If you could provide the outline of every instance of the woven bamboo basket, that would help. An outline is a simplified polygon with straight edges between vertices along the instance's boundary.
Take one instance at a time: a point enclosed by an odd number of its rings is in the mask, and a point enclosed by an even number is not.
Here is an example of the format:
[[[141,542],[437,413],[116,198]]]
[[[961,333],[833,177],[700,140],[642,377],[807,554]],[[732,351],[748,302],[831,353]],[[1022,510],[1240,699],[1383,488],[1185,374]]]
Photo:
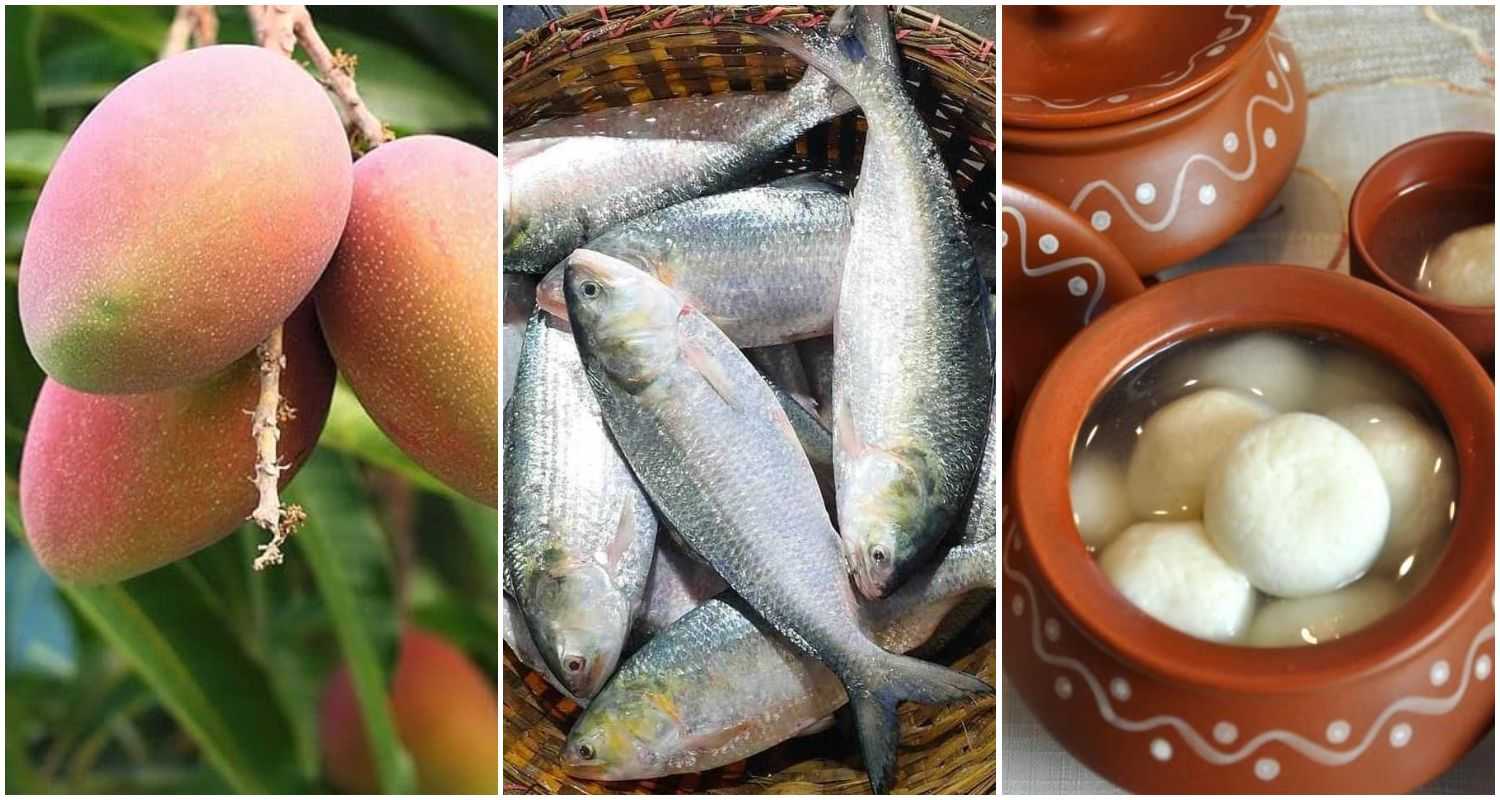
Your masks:
[[[786,91],[801,77],[805,64],[767,41],[765,25],[773,20],[805,26],[823,24],[836,8],[816,6],[601,6],[522,34],[503,49],[503,128],[507,134],[539,121],[652,100],[727,92]],[[843,727],[784,743],[746,761],[702,773],[646,781],[602,783],[570,777],[560,767],[559,754],[579,709],[506,650],[503,657],[504,771],[506,793],[867,793],[869,789],[852,732]],[[993,43],[920,8],[894,7],[892,12],[910,92],[951,172],[962,207],[975,221],[994,226],[997,160],[995,101],[996,72]],[[996,728],[994,699],[939,707],[904,704],[896,791],[939,794],[995,793]],[[857,175],[863,148],[864,121],[856,113],[821,125],[797,140],[791,160],[800,169],[829,169]],[[996,681],[993,605],[969,629],[929,658]]]

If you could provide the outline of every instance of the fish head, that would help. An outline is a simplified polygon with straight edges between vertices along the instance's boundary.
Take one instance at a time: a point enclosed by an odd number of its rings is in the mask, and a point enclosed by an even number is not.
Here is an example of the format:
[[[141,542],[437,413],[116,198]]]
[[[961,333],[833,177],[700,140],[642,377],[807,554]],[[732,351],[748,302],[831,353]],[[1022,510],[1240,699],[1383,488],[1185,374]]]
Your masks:
[[[553,267],[536,286],[536,305],[561,320],[568,320],[568,314],[563,285],[566,266],[566,260]]]
[[[597,693],[616,666],[625,642],[631,616],[630,610],[604,566],[593,564],[568,564],[555,567],[532,581],[528,598],[522,604],[536,647],[556,678],[575,696],[586,699]]]
[[[848,480],[837,496],[840,531],[848,567],[857,587],[865,597],[873,599],[885,597],[895,590],[921,562],[929,536],[933,482],[917,462],[890,452],[871,448],[854,459]]]
[[[620,258],[580,248],[568,257],[564,271],[563,288],[569,317],[584,360],[601,368],[612,379],[628,387],[646,385],[678,360],[679,352],[677,324],[684,305],[675,293],[652,276]]]
[[[618,780],[648,778],[666,774],[671,765],[667,761],[681,750],[682,730],[668,694],[659,687],[613,685],[591,705],[570,731],[561,755],[564,770],[573,776],[601,780]]]

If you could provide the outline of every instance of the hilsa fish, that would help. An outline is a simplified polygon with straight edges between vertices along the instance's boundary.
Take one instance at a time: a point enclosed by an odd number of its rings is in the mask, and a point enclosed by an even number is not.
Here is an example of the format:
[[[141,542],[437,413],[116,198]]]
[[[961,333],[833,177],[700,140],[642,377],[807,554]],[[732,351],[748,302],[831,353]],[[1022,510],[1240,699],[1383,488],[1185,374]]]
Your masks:
[[[769,385],[725,335],[658,281],[623,261],[581,249],[570,257],[563,281],[569,316],[588,377],[614,439],[663,518],[774,630],[835,673],[850,698],[867,770],[875,791],[884,791],[892,781],[899,730],[896,706],[901,699],[938,704],[994,690],[976,677],[885,651],[861,628],[859,606],[847,577],[839,544],[802,445]]]

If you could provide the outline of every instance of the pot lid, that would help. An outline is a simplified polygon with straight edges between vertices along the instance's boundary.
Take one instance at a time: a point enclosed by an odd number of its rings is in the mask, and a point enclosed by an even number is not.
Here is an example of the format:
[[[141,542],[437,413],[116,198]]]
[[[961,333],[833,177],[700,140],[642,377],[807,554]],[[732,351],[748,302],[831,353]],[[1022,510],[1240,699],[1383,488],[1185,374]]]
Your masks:
[[[1005,126],[1058,129],[1103,125],[1150,114],[1200,93],[1236,69],[1268,32],[1277,12],[1277,6],[1004,6],[1003,11],[1002,119]]]

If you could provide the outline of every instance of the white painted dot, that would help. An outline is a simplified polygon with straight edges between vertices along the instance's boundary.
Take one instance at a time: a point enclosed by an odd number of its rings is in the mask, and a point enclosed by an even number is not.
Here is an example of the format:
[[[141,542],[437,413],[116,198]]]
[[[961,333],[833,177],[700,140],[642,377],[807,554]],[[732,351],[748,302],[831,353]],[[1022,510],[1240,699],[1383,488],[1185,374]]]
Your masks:
[[[1154,184],[1148,182],[1144,182],[1137,185],[1135,189],[1135,198],[1140,204],[1148,205],[1154,202],[1157,193]]]
[[[1215,740],[1222,744],[1228,745],[1235,741],[1238,737],[1238,731],[1236,726],[1232,723],[1225,721],[1221,721],[1215,725],[1212,732]]]
[[[1237,151],[1239,144],[1238,136],[1233,131],[1225,134],[1222,140],[1222,145],[1224,150],[1229,153],[1233,153]]]
[[[1008,234],[1006,231],[1002,230],[999,237],[1000,247],[1005,247],[1008,242]]]
[[[1019,616],[1023,613],[1025,606],[1025,602],[1022,596],[1018,594],[1019,595],[1014,596],[1011,603],[1011,609],[1014,616]]]
[[[1290,61],[1289,60],[1285,53],[1278,53],[1277,56],[1278,61],[1284,71],[1289,71],[1291,67]]]
[[[1217,198],[1217,192],[1215,187],[1211,184],[1205,184],[1198,190],[1198,199],[1201,204],[1205,206],[1213,204]]]
[[[1038,239],[1038,246],[1041,251],[1046,254],[1052,254],[1056,253],[1059,247],[1059,242],[1056,236],[1049,234],[1045,234]]]
[[[1216,57],[1224,53],[1227,48],[1221,44],[1215,46],[1207,51],[1206,55],[1210,57]]]
[[[1090,221],[1093,228],[1099,231],[1107,230],[1110,227],[1112,220],[1111,216],[1108,211],[1100,210],[1093,213]]]
[[[1277,135],[1274,129],[1270,128],[1266,128],[1263,133],[1262,140],[1266,147],[1274,149],[1277,143]]]
[[[1326,737],[1329,742],[1335,744],[1341,744],[1346,741],[1349,737],[1351,730],[1350,724],[1344,720],[1335,720],[1328,725],[1326,732]]]
[[[1150,744],[1150,752],[1153,758],[1163,762],[1170,760],[1173,754],[1173,749],[1171,744],[1163,738],[1156,738]]]
[[[1058,620],[1054,618],[1050,618],[1043,624],[1044,634],[1049,641],[1054,642],[1059,641],[1061,634],[1061,626]]]
[[[1260,758],[1255,763],[1253,770],[1256,777],[1261,780],[1268,782],[1273,780],[1279,776],[1280,770],[1279,762],[1272,758]]]
[[[1085,279],[1080,276],[1074,276],[1068,281],[1067,286],[1070,294],[1076,297],[1080,297],[1086,294],[1089,288],[1088,283]]]
[[[1488,654],[1482,654],[1477,659],[1475,665],[1474,673],[1479,680],[1487,680],[1491,673],[1492,661]]]
[[[1115,677],[1110,684],[1110,694],[1118,700],[1123,702],[1129,700],[1132,695],[1132,689],[1128,681],[1121,677]]]
[[[1446,660],[1439,660],[1432,665],[1429,672],[1429,680],[1435,688],[1443,685],[1449,680],[1451,673],[1450,666]]]
[[[1065,700],[1070,699],[1073,693],[1073,688],[1071,680],[1065,676],[1062,676],[1057,678],[1054,684],[1054,689],[1059,698]]]
[[[1125,102],[1129,98],[1129,94],[1117,94],[1107,98],[1107,102],[1113,104],[1117,104]]]
[[[1400,723],[1392,727],[1389,736],[1389,740],[1391,745],[1396,748],[1402,748],[1409,744],[1413,735],[1412,727],[1406,723]]]
[[[1265,76],[1268,86],[1273,90],[1279,88],[1279,81],[1276,75],[1273,71],[1268,70],[1265,72]]]

